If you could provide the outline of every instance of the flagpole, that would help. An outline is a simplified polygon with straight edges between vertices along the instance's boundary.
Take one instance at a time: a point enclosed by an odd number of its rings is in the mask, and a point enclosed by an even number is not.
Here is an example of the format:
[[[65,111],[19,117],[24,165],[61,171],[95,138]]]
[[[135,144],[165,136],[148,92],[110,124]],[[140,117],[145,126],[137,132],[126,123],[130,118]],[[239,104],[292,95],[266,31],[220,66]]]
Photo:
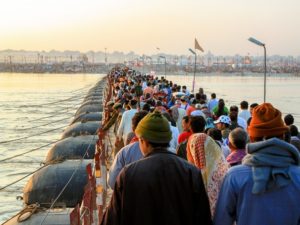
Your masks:
[[[196,67],[197,58],[196,49],[201,50],[199,51],[204,52],[203,48],[200,46],[196,38],[195,37],[195,42],[194,51],[190,49],[189,50],[195,55],[195,59],[194,72],[193,84],[193,88],[192,92],[194,92],[195,81]]]
[[[196,70],[196,66],[197,56],[196,51],[193,51],[190,47],[189,50],[193,55],[194,53],[195,58],[194,67],[194,73],[193,80],[192,89],[192,93],[194,93],[195,81]]]
[[[193,85],[193,88],[192,92],[194,93],[195,81],[196,70],[197,60],[197,54],[195,54],[195,58],[194,69]],[[196,48],[195,51],[196,53]]]

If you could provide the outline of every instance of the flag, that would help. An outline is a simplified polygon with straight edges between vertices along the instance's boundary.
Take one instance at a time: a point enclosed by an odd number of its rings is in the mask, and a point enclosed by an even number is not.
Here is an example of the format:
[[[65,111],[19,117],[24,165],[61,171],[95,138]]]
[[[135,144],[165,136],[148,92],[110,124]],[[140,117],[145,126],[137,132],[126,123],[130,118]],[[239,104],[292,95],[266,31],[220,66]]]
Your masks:
[[[196,38],[195,39],[195,49],[197,49],[203,52],[204,52],[204,51],[200,45],[199,44]]]

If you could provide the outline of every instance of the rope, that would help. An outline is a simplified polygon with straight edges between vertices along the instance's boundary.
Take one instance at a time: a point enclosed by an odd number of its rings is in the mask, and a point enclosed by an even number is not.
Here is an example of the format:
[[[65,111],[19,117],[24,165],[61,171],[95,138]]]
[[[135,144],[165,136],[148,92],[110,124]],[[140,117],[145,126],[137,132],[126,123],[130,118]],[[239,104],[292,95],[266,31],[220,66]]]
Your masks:
[[[19,182],[20,181],[33,174],[47,166],[51,164],[54,164],[63,162],[64,160],[63,161],[60,157],[59,159],[56,159],[44,164],[44,166],[42,166],[34,171],[32,172],[31,172],[23,177],[20,178],[14,181],[9,184],[5,185],[5,186],[0,188],[0,192],[1,191],[14,184]]]
[[[77,105],[75,105],[71,107],[65,107],[60,110],[56,111],[49,112],[52,113],[56,113],[56,114],[44,117],[41,117],[33,120],[29,120],[28,122],[32,122],[48,118],[54,117],[58,115],[64,114],[70,110],[68,109],[73,109],[78,108],[79,104]],[[66,110],[68,111],[65,111]],[[62,113],[59,113],[60,112]]]
[[[83,96],[81,95],[77,95],[64,99],[52,102],[42,104],[36,105],[30,105],[30,107],[37,107],[41,106],[50,105],[63,102],[66,101],[68,101],[75,98],[78,99],[78,96]],[[82,98],[83,100],[83,97]]]
[[[68,117],[58,120],[50,122],[45,124],[39,125],[32,127],[28,128],[16,129],[18,131],[30,130],[31,129],[37,128],[48,125],[62,121],[68,119],[72,118],[73,116],[72,117]]]
[[[70,183],[73,178],[78,170],[79,170],[80,166],[83,161],[84,158],[88,152],[88,150],[95,138],[95,135],[94,135],[87,148],[85,152],[85,153],[82,158],[78,164],[76,168],[73,172],[71,176],[67,182],[58,195],[51,204],[51,205],[46,214],[44,218],[41,222],[40,225],[42,225],[46,219],[50,212],[50,211],[54,206],[56,202],[63,193],[67,187]]]
[[[49,130],[48,130],[44,132],[39,133],[28,136],[23,137],[9,140],[0,142],[0,144],[8,143],[21,140],[36,136],[40,135],[41,134],[48,133],[52,131],[58,130],[66,127],[70,125],[64,125],[64,126],[56,128]]]
[[[22,180],[38,171],[47,166],[49,165],[45,165],[32,172],[28,174],[23,177],[22,177],[17,180],[16,180],[13,182],[5,186],[0,188],[0,192],[1,191],[5,189],[10,186],[11,186],[16,183],[17,183]]]
[[[32,149],[26,152],[15,155],[4,159],[0,160],[0,163],[4,162],[8,160],[13,159],[18,157],[29,153],[40,149],[48,146],[57,142],[58,141],[60,140],[55,140],[57,141],[54,141],[45,145],[41,146],[37,148]]]
[[[33,204],[27,206],[16,215],[19,215],[16,220],[20,223],[23,222],[30,218],[35,212],[36,214],[36,211],[44,211],[47,209],[40,207],[41,206],[37,203]]]

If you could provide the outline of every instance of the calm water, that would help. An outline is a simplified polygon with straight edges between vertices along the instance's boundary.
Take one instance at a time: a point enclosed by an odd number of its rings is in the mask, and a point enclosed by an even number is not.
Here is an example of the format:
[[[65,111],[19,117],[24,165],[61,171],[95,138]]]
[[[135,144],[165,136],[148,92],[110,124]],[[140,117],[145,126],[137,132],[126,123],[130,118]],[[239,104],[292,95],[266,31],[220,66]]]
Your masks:
[[[80,105],[88,90],[95,85],[95,83],[104,75],[68,74],[0,74],[0,142],[18,138],[36,135],[30,138],[3,144],[0,143],[0,161],[8,157],[42,146],[59,139],[64,129],[59,127],[68,126],[75,112]],[[51,146],[48,146],[41,149],[19,157],[0,163],[1,168],[0,173],[0,186],[2,187],[24,176],[40,167],[40,163],[44,160],[47,152]],[[15,184],[0,192],[0,224],[22,209],[22,201],[17,200],[15,196],[22,196],[22,191],[28,179],[27,178]],[[61,128],[45,134],[35,135],[56,128]],[[32,126],[37,128],[30,129]],[[69,98],[67,101],[61,101]]]
[[[31,138],[21,140],[8,143],[0,144],[0,161],[8,157],[42,146],[59,139],[64,128],[51,131],[43,134],[35,135],[43,132],[68,125],[73,117],[76,110],[79,106],[87,92],[103,75],[92,75],[78,74],[74,75],[66,74],[0,74],[0,142],[23,137],[32,136]],[[223,97],[228,105],[237,104],[243,100],[247,100],[251,103],[256,102],[261,103],[263,100],[263,77],[259,76],[248,76],[216,75],[198,74],[196,81],[196,91],[200,86],[209,94],[214,91],[219,98]],[[282,75],[275,77],[268,77],[267,84],[267,101],[272,103],[284,113],[294,113],[296,122],[299,128],[300,122],[300,93],[298,89],[300,86],[300,78],[290,77]],[[4,162],[0,162],[1,167],[0,176],[0,186],[2,187],[24,176],[40,167],[40,164],[44,159],[47,152],[51,146],[49,146],[30,153]],[[15,198],[22,195],[22,190],[28,179],[27,178],[0,192],[0,224],[22,209],[22,202]],[[172,80],[176,83],[183,85],[187,85],[191,91],[192,75],[184,75],[180,76],[176,75],[168,75],[167,78]],[[69,98],[67,101],[61,101]]]

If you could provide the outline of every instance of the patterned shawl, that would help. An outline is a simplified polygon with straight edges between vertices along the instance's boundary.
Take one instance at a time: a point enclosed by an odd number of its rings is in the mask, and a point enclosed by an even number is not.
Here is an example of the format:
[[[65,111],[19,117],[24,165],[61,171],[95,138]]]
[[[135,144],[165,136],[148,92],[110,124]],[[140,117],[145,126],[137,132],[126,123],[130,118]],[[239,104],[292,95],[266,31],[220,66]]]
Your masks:
[[[225,175],[229,167],[228,163],[226,161],[222,151],[213,139],[207,135],[203,133],[197,133],[190,136],[188,141],[187,150],[187,158],[189,162],[190,162],[200,169],[201,169],[203,181],[208,195],[211,210],[211,214],[214,215],[215,208],[220,189]]]

